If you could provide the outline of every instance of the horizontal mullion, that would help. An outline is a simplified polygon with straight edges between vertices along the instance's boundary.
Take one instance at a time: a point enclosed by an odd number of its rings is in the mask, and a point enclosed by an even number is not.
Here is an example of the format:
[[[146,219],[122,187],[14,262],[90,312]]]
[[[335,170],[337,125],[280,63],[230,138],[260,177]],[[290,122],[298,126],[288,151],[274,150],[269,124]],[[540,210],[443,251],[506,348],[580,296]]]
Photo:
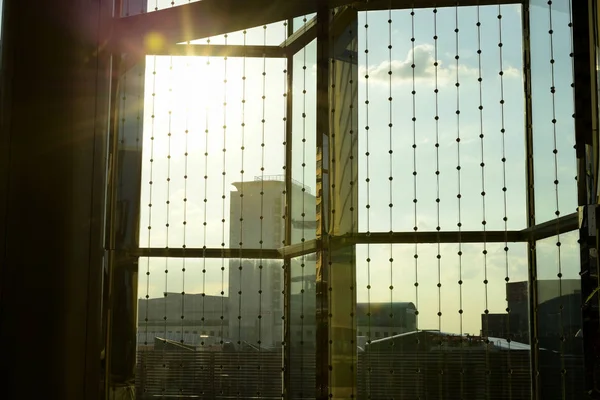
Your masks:
[[[215,45],[193,44],[181,44],[167,47],[156,51],[152,51],[151,55],[158,56],[197,56],[220,57],[274,58],[286,58],[287,54],[286,49],[279,46],[243,45]]]
[[[571,231],[577,230],[579,227],[579,217],[578,213],[572,213],[543,223],[537,224],[532,227],[523,230],[522,233],[527,239],[535,241],[544,239]]]
[[[128,255],[134,257],[169,258],[213,258],[217,259],[228,258],[234,259],[238,258],[249,259],[282,259],[283,257],[278,249],[264,249],[212,248],[139,248],[137,249],[131,249],[127,251]]]
[[[343,244],[409,244],[456,243],[480,243],[485,242],[489,243],[520,242],[527,240],[520,231],[445,231],[441,232],[431,231],[415,232],[382,232],[360,233],[355,234],[341,238]],[[332,238],[331,240],[334,244],[337,240]]]
[[[416,244],[451,243],[483,243],[526,242],[532,240],[539,240],[576,230],[578,226],[578,217],[577,212],[521,231],[448,231],[438,232],[434,231],[418,232],[384,232],[358,233],[347,236],[328,238],[331,246],[362,244]],[[199,248],[141,248],[126,251],[129,256],[164,258],[215,258],[274,259],[282,259],[286,257],[297,257],[318,251],[321,247],[320,240],[314,239],[305,242],[284,247],[279,249]]]
[[[512,4],[520,4],[524,1],[514,0],[356,0],[347,2],[358,11],[366,11],[387,10],[391,9],[432,8],[458,7],[478,6]]]
[[[316,239],[312,239],[298,244],[289,245],[279,249],[280,254],[284,257],[289,258],[293,258],[313,253],[319,250],[321,241]]]

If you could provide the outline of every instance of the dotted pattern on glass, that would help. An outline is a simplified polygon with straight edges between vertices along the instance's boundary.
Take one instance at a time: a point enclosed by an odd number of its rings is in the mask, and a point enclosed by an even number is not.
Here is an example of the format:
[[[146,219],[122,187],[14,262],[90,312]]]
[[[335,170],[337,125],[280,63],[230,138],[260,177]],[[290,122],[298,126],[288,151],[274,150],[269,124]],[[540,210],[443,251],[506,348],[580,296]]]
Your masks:
[[[189,139],[189,128],[190,111],[189,106],[186,105],[185,112],[184,148],[184,158],[183,193],[182,206],[183,210],[182,233],[182,249],[186,250],[187,224],[188,185]],[[185,318],[185,284],[186,258],[182,258],[181,294],[181,333],[182,335],[180,341],[182,344],[186,341],[184,336],[186,323]],[[190,79],[190,62],[185,62],[185,72],[186,80]],[[188,89],[187,97],[190,97],[191,89]]]
[[[148,197],[149,201],[148,205],[147,240],[147,246],[151,247],[152,212],[153,190],[153,177],[154,155],[155,118],[156,92],[156,73],[157,59],[155,55],[154,57],[146,57],[152,59],[152,62],[147,64],[152,65],[151,112],[150,137],[150,151],[148,173],[149,177],[148,186]],[[144,345],[149,345],[147,336],[148,328],[148,311],[150,307],[149,299],[150,297],[150,258],[148,258],[146,268],[146,311],[145,320],[146,326],[145,328],[146,332]]]
[[[171,148],[172,128],[173,84],[173,57],[169,57],[168,78],[168,99],[167,112],[168,118],[166,137],[167,135],[166,172],[166,189],[165,212],[165,236],[166,248],[169,248],[170,219],[171,215]],[[164,262],[164,335],[165,339],[167,336],[169,320],[168,315],[168,299],[167,299],[169,292],[168,287],[169,259],[165,257]]]
[[[575,135],[574,128],[573,68],[572,49],[572,28],[569,2],[548,1],[543,3],[530,5],[530,32],[533,144],[533,151],[535,162],[534,174],[536,195],[535,202],[535,223],[539,224],[575,212],[577,207],[577,197],[576,180],[572,178],[577,175],[576,156],[574,148]]]
[[[185,127],[183,132],[184,136],[184,158],[183,193],[182,206],[183,210],[182,233],[182,249],[186,250],[187,222],[187,201],[188,173],[188,157],[189,135],[189,106],[184,109]],[[180,328],[181,330],[180,343],[184,345],[185,341],[186,328],[188,325],[188,321],[186,321],[186,314],[185,277],[187,261],[186,258],[183,258],[181,268],[181,304],[180,313],[181,323]],[[180,365],[182,372],[179,379],[179,389],[182,394],[185,390],[186,382],[185,376],[194,372],[185,366],[184,358],[182,352],[180,359]],[[185,69],[184,74],[188,80],[190,75],[189,70],[190,66],[188,61],[184,66]],[[192,324],[191,329],[196,328]],[[187,331],[190,332],[188,327]]]
[[[435,126],[435,149],[436,165],[435,169],[436,183],[436,230],[438,233],[441,229],[440,212],[440,181],[439,138],[439,76],[438,47],[438,24],[437,17],[438,11],[436,7],[433,10],[433,25],[434,57],[433,61],[434,73],[434,78],[435,112],[434,116]],[[437,273],[438,319],[438,330],[442,333],[442,266],[441,245],[438,235],[437,252],[436,256],[437,262]],[[464,395],[461,390],[461,397]]]
[[[477,24],[476,22],[477,32],[478,76],[477,80],[479,84],[479,127],[480,149],[481,185],[481,204],[482,216],[483,246],[482,255],[483,253],[484,297],[484,315],[489,315],[488,286],[488,264],[487,262],[488,248],[486,232],[486,190],[485,183],[486,185],[485,154],[485,146],[483,92],[482,61],[481,28],[480,7],[477,5]],[[491,373],[490,364],[489,347],[486,347],[485,357],[486,381],[485,379],[486,393],[489,393],[490,378],[489,377]],[[489,319],[485,318],[485,329],[489,332]],[[485,343],[489,343],[488,338]]]
[[[504,62],[502,32],[503,32],[502,19],[502,6],[498,5],[498,43],[500,90],[500,130],[502,141],[501,151],[502,173],[503,211],[503,217],[505,237],[504,246],[505,282],[507,286],[510,281],[509,250],[507,238],[508,224],[507,201],[507,173],[506,168],[507,164],[506,155],[506,136],[505,113],[504,84]],[[512,375],[511,344],[512,340],[511,335],[507,335],[508,352],[507,361],[508,373],[507,371],[508,390],[512,396],[513,390],[513,373]],[[511,310],[507,302],[505,310],[507,314],[506,323],[507,332],[511,332]],[[489,331],[489,323],[486,331]]]
[[[237,294],[238,296],[237,306],[238,310],[237,345],[241,347],[242,341],[242,320],[243,316],[242,305],[243,299],[242,299],[243,265],[244,230],[244,170],[244,156],[245,144],[244,140],[245,128],[246,83],[246,57],[242,58],[242,88],[241,111],[241,118],[240,155],[241,161],[240,180],[241,184],[238,190],[239,194],[239,243],[237,243],[240,249],[240,255],[238,267],[239,285]],[[243,30],[243,46],[246,46],[247,31]],[[229,274],[236,273],[230,269]]]
[[[271,309],[269,303],[274,296],[281,298],[281,264],[259,258],[247,261],[247,248],[259,249],[259,235],[248,235],[249,214],[254,221],[257,234],[260,217],[264,217],[263,248],[278,248],[282,240],[282,232],[271,239],[272,213],[280,219],[282,210],[274,211],[265,199],[261,211],[257,203],[260,186],[267,193],[273,175],[282,170],[277,144],[269,150],[273,137],[279,137],[280,132],[261,122],[261,112],[265,121],[284,120],[285,107],[273,106],[278,94],[283,93],[285,80],[262,82],[261,71],[283,70],[283,62],[268,58],[216,57],[203,59],[157,56],[153,72],[149,62],[146,81],[146,144],[144,151],[144,182],[153,182],[143,186],[143,203],[154,204],[143,210],[142,221],[148,221],[148,231],[141,233],[144,248],[183,249],[186,255],[192,248],[242,250],[242,258],[177,258],[151,257],[147,261],[145,282],[146,308],[140,307],[140,320],[146,319],[147,335],[138,337],[152,347],[154,337],[167,336],[168,341],[182,342],[186,346],[197,341],[189,336],[198,331],[197,346],[212,350],[217,346],[237,345],[236,336],[240,336],[236,314],[243,316],[241,323],[260,320],[263,326],[242,329],[240,341],[256,347],[258,340],[262,348],[282,345],[270,323],[267,329],[264,324],[266,315],[281,319],[282,308]],[[256,304],[250,308],[231,307],[230,301],[239,285],[235,278],[241,263],[245,273],[257,271],[251,286],[243,286],[242,304]],[[184,363],[177,363],[182,375],[154,390],[156,394],[182,390],[192,367]],[[263,177],[263,182],[256,182],[256,204],[248,204],[246,184],[238,190],[230,189],[230,185],[242,174],[242,183],[255,184],[254,179],[246,177],[251,169],[255,178]],[[260,366],[260,376],[265,378],[267,369],[255,359],[237,363],[241,371],[252,371],[253,377]],[[243,393],[243,384],[232,379],[217,385],[220,392]],[[253,394],[271,392],[273,384],[263,378],[252,388]],[[246,92],[242,94],[244,62],[248,75],[254,75]],[[226,373],[230,365],[221,359],[216,359],[215,373]],[[223,36],[202,40],[205,45],[226,42]],[[243,119],[237,100],[241,97],[247,97]],[[269,192],[279,199],[283,193],[280,184]],[[269,32],[270,40],[278,40],[278,29]],[[243,205],[231,203],[244,193]],[[264,27],[260,27],[260,42],[265,44]],[[262,265],[262,284],[258,283],[259,265]],[[255,29],[252,38],[248,29],[248,41],[257,40]],[[231,240],[244,230],[242,240]],[[164,370],[160,375],[165,377],[174,370]],[[242,135],[241,119],[245,120],[246,126]],[[271,288],[271,274],[275,290],[266,294]],[[243,222],[237,216],[243,208]],[[151,78],[156,80],[151,92]],[[280,179],[273,178],[274,183],[282,183]],[[150,107],[150,99],[157,105]]]
[[[261,123],[261,163],[260,172],[261,176],[260,209],[260,248],[262,251],[264,244],[264,214],[265,210],[264,197],[264,191],[265,151],[265,127],[266,121],[265,117],[266,99],[266,89],[267,82],[266,63],[266,59],[263,57],[262,74],[262,95],[261,112],[262,116]],[[263,272],[263,262],[262,258],[259,262],[259,284],[258,291],[259,303],[257,319],[258,317],[258,338],[257,343],[259,351],[261,351],[262,345],[262,324],[263,302],[263,281],[264,277]],[[264,43],[266,46],[267,38],[267,26],[264,26]],[[259,383],[262,381],[262,375],[260,369],[260,364],[258,364]],[[273,264],[269,270],[274,269],[274,265]],[[260,391],[256,394],[260,397]],[[285,198],[285,193],[281,198]]]
[[[148,12],[154,12],[170,8],[184,5],[201,0],[141,0],[145,3],[148,2]],[[124,5],[128,11],[131,11],[131,15],[134,15],[146,13],[145,7],[140,7],[140,9],[135,8],[129,4],[131,0],[127,0],[126,4]],[[142,2],[137,0],[132,3],[136,4],[140,3]]]
[[[223,59],[223,91],[222,114],[222,135],[223,139],[222,146],[222,198],[221,241],[221,246],[224,251],[226,244],[226,192],[227,188],[226,179],[226,162],[227,126],[227,104],[228,60],[226,56]],[[228,300],[225,294],[226,282],[225,280],[226,262],[225,258],[221,258],[221,320],[219,336],[220,338],[219,343],[222,347],[224,345],[225,315],[225,305]],[[222,375],[225,368],[223,360],[219,365]],[[228,284],[227,287],[229,296],[233,296],[232,289]],[[224,35],[225,46],[227,44],[227,35]],[[221,385],[220,391],[223,396],[223,385]],[[228,270],[228,274],[232,272]]]
[[[369,38],[369,10],[364,12],[364,41],[365,45],[364,56],[365,61],[364,82],[364,93],[365,98],[364,115],[365,125],[363,139],[365,146],[365,161],[364,159],[365,171],[366,201],[366,234],[370,235],[371,200],[370,191],[371,186],[370,171],[371,162],[369,140],[370,142],[369,120],[370,110],[369,97],[370,91],[369,70],[370,66],[369,59],[369,49],[370,45]],[[365,328],[366,340],[367,345],[372,344],[372,326],[371,291],[372,287],[371,282],[371,245],[367,242],[366,249],[366,260],[367,273],[366,292],[367,308],[366,316],[367,324]],[[366,358],[367,365],[366,370],[367,378],[370,383],[371,380],[372,369],[371,367],[372,363],[371,352],[368,352]],[[364,327],[359,326],[358,336],[362,336],[360,330]],[[370,388],[367,396],[371,396]]]
[[[413,142],[412,146],[413,152],[413,195],[414,213],[413,218],[414,223],[413,230],[416,234],[418,230],[417,185],[417,127],[416,104],[416,81],[415,72],[416,64],[415,53],[415,11],[413,7],[410,13],[411,39],[411,76],[412,80],[411,84],[412,88],[411,94],[412,104],[412,134]],[[414,262],[415,280],[414,284],[415,290],[415,305],[416,327],[418,327],[419,313],[419,245],[415,235],[414,252]],[[417,334],[415,341],[417,366],[417,381],[421,381],[420,356],[420,340]]]
[[[326,280],[328,289],[330,293],[326,296],[328,303],[327,308],[329,312],[327,324],[329,341],[328,358],[328,366],[329,372],[333,370],[334,341],[332,339],[333,335],[332,322],[332,313],[331,311],[333,306],[331,294],[330,294],[333,289],[331,285],[332,279],[332,258],[330,252],[328,257],[322,257],[326,258],[328,263]],[[330,165],[334,165],[336,161],[335,156],[335,140],[330,140],[328,153],[324,152],[324,157],[330,157]],[[335,214],[335,205],[331,204],[330,210],[326,209],[329,214],[324,217],[331,218],[330,216]],[[332,388],[328,384],[326,389],[330,398],[333,398]],[[330,60],[333,60],[333,46],[329,46],[329,55]],[[330,185],[323,190],[331,191],[335,183],[330,181],[329,184]],[[331,9],[329,18],[331,22],[335,14],[335,10]],[[329,67],[330,71],[336,71],[332,64]],[[330,31],[328,39],[331,43],[332,39],[331,32]],[[333,81],[330,74],[330,82]],[[317,132],[318,135],[322,133]]]
[[[210,138],[209,133],[209,115],[208,108],[205,108],[204,113],[205,120],[204,139],[204,171],[203,210],[203,249],[207,249],[207,232],[208,224],[207,220],[208,204],[208,179],[209,151],[209,142]],[[205,319],[207,284],[207,261],[205,257],[202,260],[202,317],[201,315],[202,328],[201,332],[207,332],[206,319]],[[210,73],[211,69],[210,57],[206,57],[206,69],[208,74]],[[204,348],[205,344],[204,338],[201,341],[202,350]],[[210,46],[210,38],[208,38],[205,43]]]
[[[307,141],[307,49],[305,45],[302,50],[302,112],[301,116],[302,126],[302,132],[301,149],[302,153],[301,164],[302,205],[301,212],[301,236],[302,250],[304,251],[306,239],[306,212],[307,204],[306,185]],[[305,299],[305,294],[310,292],[306,286],[307,281],[306,266],[306,257],[302,255],[300,267],[301,268],[300,311],[300,349],[299,354],[295,356],[301,359],[299,368],[300,382],[303,382],[309,378],[305,375],[311,374],[310,362],[305,362],[305,343],[313,340],[306,332],[306,325],[311,326],[305,323],[306,315],[311,312],[310,307],[305,309],[307,303],[312,304]],[[300,385],[299,398],[304,398],[309,393],[304,393],[304,386]],[[302,18],[302,28],[306,33],[307,25],[307,15]],[[293,202],[296,200],[292,200],[292,207],[294,207]]]
[[[351,139],[350,160],[350,174],[351,178],[349,182],[350,187],[351,199],[349,207],[351,218],[351,225],[355,230],[358,225],[357,217],[358,211],[358,205],[355,201],[355,193],[357,192],[358,176],[357,165],[359,161],[354,155],[357,154],[358,159],[358,128],[358,117],[355,125],[355,116],[359,111],[354,109],[359,106],[355,102],[355,91],[356,93],[356,101],[358,101],[358,82],[354,80],[355,72],[352,71],[349,78],[348,87],[351,94],[351,101],[349,105],[350,123],[348,135]],[[352,389],[351,398],[356,398],[356,369],[358,362],[356,321],[356,309],[351,309],[349,314],[350,324],[353,328],[353,336],[347,345],[352,348],[353,362],[348,373],[354,377]],[[353,264],[351,273],[352,275],[352,283],[350,288],[351,298],[356,300],[357,296],[356,287],[357,282],[356,265],[356,248],[353,247],[352,252]],[[353,70],[359,61],[354,59],[354,54],[358,57],[357,46],[352,48],[353,52],[349,55],[349,63]],[[349,30],[349,40],[352,43],[358,40],[358,33],[359,25],[356,21],[356,30]],[[356,69],[356,78],[358,78],[358,72]],[[390,42],[391,40],[391,29],[390,31]]]
[[[393,45],[392,41],[393,29],[392,8],[388,10],[387,30],[388,42],[387,48],[388,50],[388,104],[388,117],[389,151],[389,218],[389,231],[393,233],[393,216],[394,208],[393,187],[394,171],[393,167],[394,163],[393,140],[394,135],[393,122],[393,102],[392,89],[393,85],[392,80],[393,71],[392,62],[392,53]],[[394,318],[394,288],[393,283],[394,269],[393,246],[391,243],[389,246],[389,274],[390,278],[389,291],[389,325],[392,329],[396,329]],[[390,351],[392,355],[395,349],[393,341],[390,341]],[[393,367],[388,371],[392,380],[395,372]]]
[[[565,331],[563,315],[564,306],[563,301],[563,294],[561,244],[561,237],[559,230],[558,218],[560,217],[560,202],[559,169],[557,132],[557,119],[556,76],[554,36],[553,5],[553,1],[548,0],[549,26],[550,57],[551,73],[551,87],[550,89],[552,101],[552,127],[554,163],[555,206],[556,209],[555,214],[557,221],[556,250],[557,264],[558,291],[557,296],[562,299],[556,310],[559,317],[558,330],[560,343],[559,347],[560,351],[561,390],[563,399],[566,399],[566,390],[565,335]],[[568,31],[572,36],[572,28]]]

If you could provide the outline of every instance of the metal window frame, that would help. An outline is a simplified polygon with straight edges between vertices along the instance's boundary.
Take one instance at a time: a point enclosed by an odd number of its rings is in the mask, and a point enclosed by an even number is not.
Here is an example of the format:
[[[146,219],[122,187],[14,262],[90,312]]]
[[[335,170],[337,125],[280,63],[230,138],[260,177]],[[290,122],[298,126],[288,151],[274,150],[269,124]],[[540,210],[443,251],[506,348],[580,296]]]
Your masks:
[[[144,44],[144,39],[150,35],[158,35],[167,44],[160,55],[180,55],[177,43],[186,43],[200,39],[291,19],[300,16],[315,13],[321,5],[331,9],[348,6],[358,11],[373,11],[380,10],[442,7],[500,5],[505,4],[519,4],[526,0],[470,0],[466,1],[448,0],[289,0],[281,2],[269,0],[203,0],[152,12],[118,18],[114,20],[109,48],[118,53],[127,52],[133,59],[145,55],[157,55]],[[303,40],[308,43],[316,37],[316,29],[312,26]],[[300,49],[301,41],[297,47],[288,42],[284,47]]]
[[[500,231],[459,231],[377,232],[360,232],[346,235],[329,237],[328,242],[333,246],[344,246],[352,244],[406,244],[459,243],[480,243],[485,242],[489,243],[520,242],[534,243],[540,240],[579,229],[579,213],[573,213],[565,216],[520,230]],[[130,256],[142,257],[187,258],[213,258],[280,259],[294,258],[316,252],[322,245],[322,240],[314,239],[299,243],[291,244],[288,236],[287,245],[278,249],[235,248],[142,248],[129,249],[125,252]],[[288,196],[288,213],[291,208],[291,196]]]

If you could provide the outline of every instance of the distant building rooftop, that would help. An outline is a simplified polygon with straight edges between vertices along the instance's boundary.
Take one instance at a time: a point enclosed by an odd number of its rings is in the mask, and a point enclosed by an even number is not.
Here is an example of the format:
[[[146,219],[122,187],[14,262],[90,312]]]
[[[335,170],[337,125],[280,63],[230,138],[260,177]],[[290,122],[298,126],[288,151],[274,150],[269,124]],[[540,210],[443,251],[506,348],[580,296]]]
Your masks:
[[[283,182],[287,179],[285,175],[265,175],[263,176],[255,176],[254,181],[238,182],[234,182],[233,185],[236,186],[242,184],[247,184],[251,182],[272,181]],[[291,181],[293,185],[299,188],[304,188],[306,193],[312,194],[312,190],[311,187],[297,180],[293,179]]]

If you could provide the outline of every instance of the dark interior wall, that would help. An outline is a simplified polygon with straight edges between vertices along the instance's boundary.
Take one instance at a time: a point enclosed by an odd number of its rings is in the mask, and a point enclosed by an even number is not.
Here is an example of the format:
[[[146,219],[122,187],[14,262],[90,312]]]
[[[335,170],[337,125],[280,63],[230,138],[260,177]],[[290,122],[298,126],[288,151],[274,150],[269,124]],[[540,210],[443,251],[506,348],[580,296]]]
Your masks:
[[[95,399],[99,393],[101,335],[100,312],[102,253],[102,230],[108,99],[109,95],[108,57],[97,52],[99,43],[105,39],[113,0],[65,0],[43,1],[4,0],[2,63],[0,82],[0,339],[2,346],[0,366],[3,398],[30,398]]]

